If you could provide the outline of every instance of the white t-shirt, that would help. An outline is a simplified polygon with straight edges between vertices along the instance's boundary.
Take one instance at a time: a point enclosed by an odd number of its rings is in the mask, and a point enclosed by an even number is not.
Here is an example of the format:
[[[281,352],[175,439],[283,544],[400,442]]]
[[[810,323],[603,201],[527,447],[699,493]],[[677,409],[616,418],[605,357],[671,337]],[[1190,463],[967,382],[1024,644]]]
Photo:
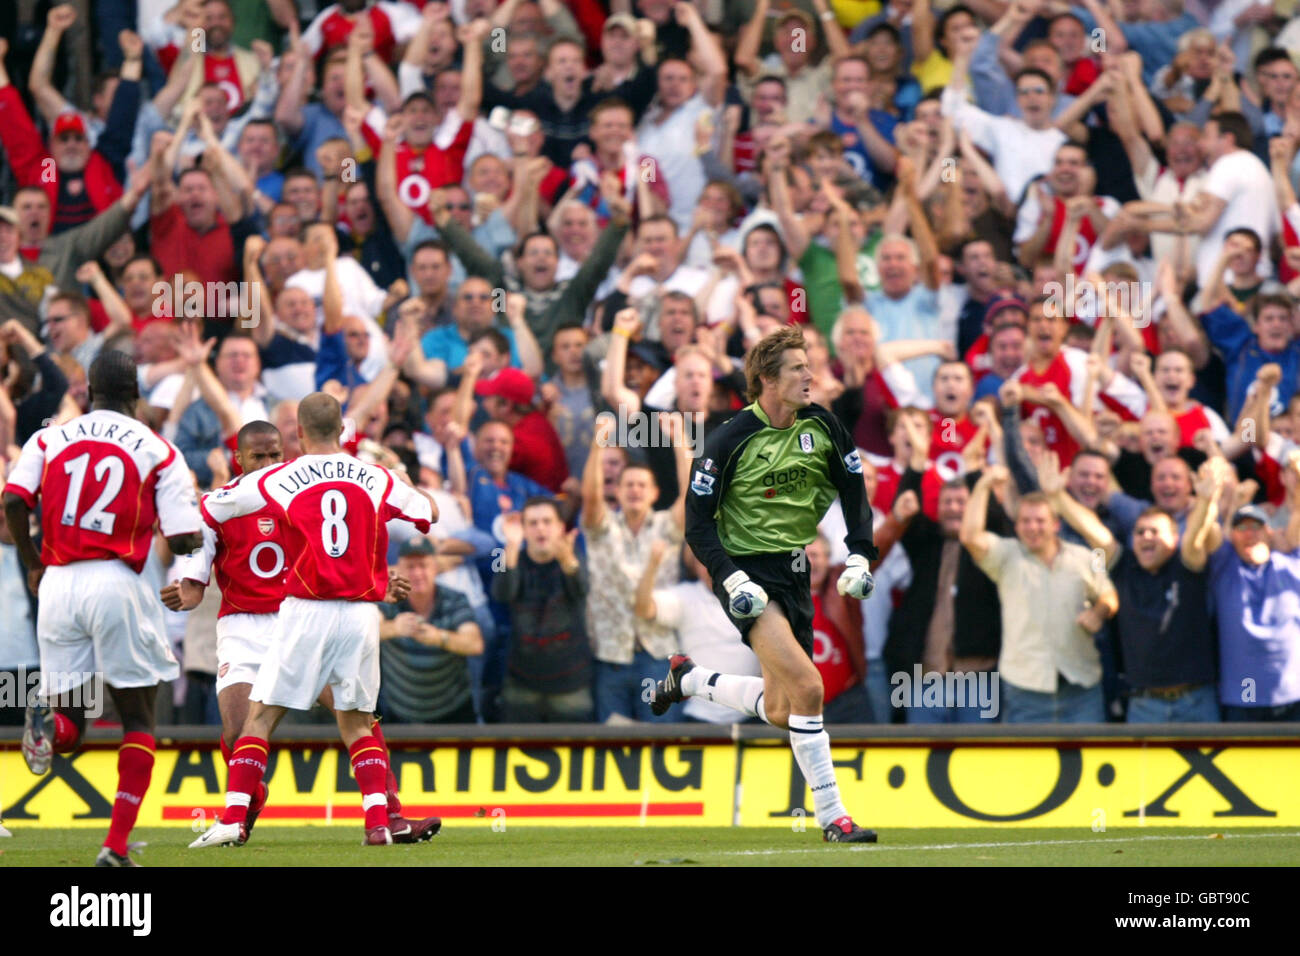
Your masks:
[[[893,608],[891,593],[894,589],[909,586],[911,579],[911,567],[906,552],[901,545],[895,545],[872,573],[875,584],[873,594],[862,603],[864,651],[868,660],[881,658],[888,633],[888,624]],[[817,528],[830,541],[829,562],[832,567],[846,563],[849,553],[844,538],[847,532],[839,500],[837,496]],[[886,519],[886,514],[873,507],[873,525],[877,530]]]
[[[949,88],[941,96],[942,113],[951,117],[957,129],[966,131],[976,145],[991,155],[994,168],[1012,202],[1019,202],[1029,182],[1037,176],[1046,174],[1051,168],[1056,151],[1068,138],[1064,132],[1054,126],[1039,130],[1032,129],[1021,119],[990,114],[975,106],[966,99],[964,92]]]
[[[1198,170],[1181,183],[1171,169],[1161,166],[1153,156],[1148,162],[1145,169],[1135,172],[1134,179],[1139,196],[1143,200],[1170,204],[1189,201],[1203,190],[1208,171]],[[1151,257],[1158,262],[1175,258],[1180,240],[1187,242],[1189,254],[1194,261],[1198,253],[1200,238],[1193,235],[1181,236],[1162,233],[1151,233],[1150,238]]]
[[[26,592],[26,576],[18,558],[16,546],[0,543],[0,670],[30,669],[33,673],[40,664],[34,622]],[[20,687],[19,692],[25,695],[28,688]]]
[[[655,157],[660,175],[664,176],[670,188],[670,215],[683,235],[688,232],[696,205],[706,183],[702,161],[695,153],[695,125],[701,113],[717,111],[706,103],[702,94],[698,93],[660,121],[663,112],[656,106],[649,110],[637,130],[637,144],[642,154]]]
[[[184,375],[180,373],[173,373],[158,381],[145,395],[147,403],[151,406],[170,410],[173,406],[176,398],[184,381]],[[150,366],[142,366],[139,371],[143,375]]]
[[[1253,153],[1239,149],[1219,158],[1210,168],[1203,191],[1227,203],[1220,216],[1200,243],[1197,256],[1198,283],[1203,289],[1213,281],[1213,270],[1228,233],[1233,229],[1247,227],[1259,234],[1264,250],[1268,249],[1281,228],[1280,217],[1271,176],[1267,167]],[[1260,257],[1258,273],[1265,278],[1271,275],[1271,262],[1266,254]]]
[[[443,490],[425,485],[422,489],[433,497],[439,513],[439,519],[431,528],[427,535],[423,535],[409,522],[394,518],[385,524],[392,544],[400,545],[413,538],[424,537],[437,541],[448,539],[472,526],[462,510],[455,496]],[[435,579],[436,584],[462,593],[474,609],[486,606],[487,596],[471,557],[466,556],[461,565],[439,573]]]
[[[697,665],[722,673],[740,676],[761,676],[761,669],[754,653],[742,642],[740,633],[732,623],[714,594],[700,581],[678,583],[670,588],[655,590],[656,622],[676,630],[681,653],[689,655]],[[684,713],[693,718],[714,723],[732,723],[741,719],[740,713],[732,708],[697,697],[690,697],[684,703]]]
[[[891,592],[897,589],[906,589],[912,582],[912,569],[906,551],[899,545],[894,546],[873,573],[875,588],[871,597],[862,604],[863,627],[866,657],[868,661],[881,659],[888,635],[888,629],[893,607]]]
[[[343,300],[343,315],[354,315],[363,319],[369,333],[369,353],[360,366],[360,372],[367,381],[372,381],[387,364],[387,338],[375,320],[382,308],[386,292],[378,287],[364,267],[350,257],[339,257],[334,266]],[[300,288],[310,293],[317,308],[317,328],[324,328],[323,299],[325,271],[303,269],[289,277],[285,287]]]

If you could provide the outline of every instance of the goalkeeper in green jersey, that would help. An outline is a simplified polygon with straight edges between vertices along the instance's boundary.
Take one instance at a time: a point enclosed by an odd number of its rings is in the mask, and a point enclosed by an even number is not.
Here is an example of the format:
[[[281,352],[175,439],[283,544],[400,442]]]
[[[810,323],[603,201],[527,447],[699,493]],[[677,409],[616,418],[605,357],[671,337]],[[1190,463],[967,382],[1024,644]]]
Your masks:
[[[874,587],[868,563],[877,557],[859,455],[847,430],[829,411],[811,402],[812,376],[801,331],[792,325],[770,334],[755,345],[745,363],[750,404],[713,432],[694,465],[686,502],[686,541],[711,577],[714,593],[761,663],[763,678],[710,672],[683,655],[672,656],[668,676],[657,683],[652,709],[659,714],[686,697],[698,695],[789,730],[794,755],[812,793],[818,822],[828,842],[875,842],[876,833],[856,826],[841,803],[831,758],[830,741],[822,726],[823,685],[813,661],[813,607],[805,547],[814,539],[819,522],[838,493],[844,514],[850,557],[837,585],[841,595],[865,599]]]

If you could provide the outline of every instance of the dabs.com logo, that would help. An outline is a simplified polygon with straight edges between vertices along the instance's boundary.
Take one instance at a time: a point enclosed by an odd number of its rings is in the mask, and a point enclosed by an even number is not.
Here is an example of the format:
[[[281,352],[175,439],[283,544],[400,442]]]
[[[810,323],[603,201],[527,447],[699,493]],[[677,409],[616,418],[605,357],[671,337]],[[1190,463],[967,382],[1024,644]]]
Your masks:
[[[792,493],[806,489],[808,469],[800,465],[766,473],[761,480],[764,487],[763,497],[769,498]]]

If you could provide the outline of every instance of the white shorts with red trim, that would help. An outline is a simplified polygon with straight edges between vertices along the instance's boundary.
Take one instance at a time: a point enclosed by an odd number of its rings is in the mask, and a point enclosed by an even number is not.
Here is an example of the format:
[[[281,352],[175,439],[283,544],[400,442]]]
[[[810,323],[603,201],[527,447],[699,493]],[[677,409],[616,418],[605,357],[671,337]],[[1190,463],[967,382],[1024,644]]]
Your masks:
[[[239,613],[224,616],[218,619],[216,627],[218,667],[216,685],[217,693],[234,684],[253,684],[263,663],[270,651],[273,633],[279,614],[255,614]]]
[[[332,689],[335,710],[372,712],[376,708],[380,681],[379,648],[380,613],[372,603],[346,601],[321,601],[287,597],[282,603],[272,635],[271,646],[257,674],[249,699],[295,710],[309,710],[327,685]]]
[[[101,675],[105,684],[117,688],[149,687],[179,677],[179,667],[167,639],[161,601],[141,577],[119,560],[94,559],[47,567],[40,581],[37,630],[42,672],[41,696],[48,698],[64,694],[87,682],[94,675]]]

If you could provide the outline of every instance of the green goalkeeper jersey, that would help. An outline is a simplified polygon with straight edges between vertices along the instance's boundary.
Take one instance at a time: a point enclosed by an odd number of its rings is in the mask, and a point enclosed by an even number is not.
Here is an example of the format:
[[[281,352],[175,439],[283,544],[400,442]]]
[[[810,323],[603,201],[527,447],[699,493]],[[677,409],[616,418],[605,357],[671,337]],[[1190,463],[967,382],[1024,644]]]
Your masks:
[[[815,538],[819,522],[838,493],[848,531],[846,542],[850,551],[874,559],[871,513],[866,497],[859,455],[846,429],[830,412],[815,403],[799,411],[793,426],[776,429],[756,402],[743,409],[709,436],[702,457],[695,462],[687,498],[686,537],[694,552],[715,579],[726,579],[736,568],[730,556],[791,553],[805,547]]]

